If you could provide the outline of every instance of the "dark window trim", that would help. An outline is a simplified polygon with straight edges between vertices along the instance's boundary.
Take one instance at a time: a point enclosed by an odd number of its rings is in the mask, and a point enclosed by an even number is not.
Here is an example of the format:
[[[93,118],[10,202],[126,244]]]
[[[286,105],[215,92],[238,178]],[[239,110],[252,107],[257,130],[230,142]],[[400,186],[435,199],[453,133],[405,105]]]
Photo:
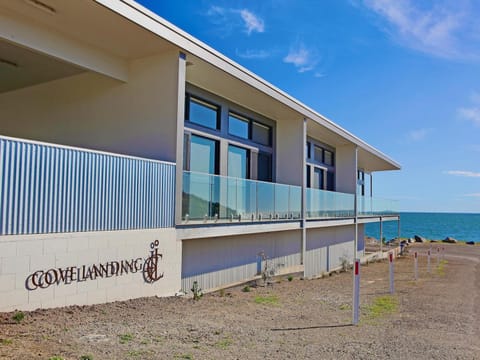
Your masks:
[[[185,100],[186,98],[185,111],[185,119],[188,123],[193,124],[202,128],[219,131],[221,130],[221,112],[222,106],[211,101],[207,100],[202,97],[188,93],[186,93]],[[214,129],[204,125],[190,121],[190,104],[192,100],[198,104],[213,108],[216,112],[216,126]]]

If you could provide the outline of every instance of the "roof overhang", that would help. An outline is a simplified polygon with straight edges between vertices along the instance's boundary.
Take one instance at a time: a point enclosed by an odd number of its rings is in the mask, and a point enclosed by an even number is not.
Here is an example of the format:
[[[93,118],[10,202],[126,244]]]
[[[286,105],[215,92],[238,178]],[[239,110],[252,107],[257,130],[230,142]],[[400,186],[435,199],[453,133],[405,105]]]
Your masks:
[[[195,66],[187,70],[187,80],[197,85],[213,91],[261,114],[275,118],[279,116],[290,116],[300,118],[305,118],[321,127],[325,136],[329,138],[332,145],[345,144],[351,144],[359,148],[359,164],[369,171],[392,170],[400,170],[400,165],[381,152],[317,112],[222,54],[167,21],[134,1],[130,0],[96,0],[96,1],[146,29],[170,42],[189,55],[189,61]],[[249,91],[238,91],[234,94],[230,85],[232,82],[236,82],[235,89],[244,89]],[[240,79],[241,84],[237,84]]]

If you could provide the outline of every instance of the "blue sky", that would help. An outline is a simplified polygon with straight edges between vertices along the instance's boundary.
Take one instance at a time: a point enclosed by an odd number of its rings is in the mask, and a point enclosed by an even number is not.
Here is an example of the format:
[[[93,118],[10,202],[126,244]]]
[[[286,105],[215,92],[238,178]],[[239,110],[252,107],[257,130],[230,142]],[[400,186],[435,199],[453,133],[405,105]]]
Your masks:
[[[475,0],[437,1],[393,0],[321,0],[206,1],[198,0],[170,1],[140,0],[142,4],[166,19],[262,77],[379,149],[403,165],[402,171],[374,173],[374,195],[400,200],[400,209],[408,211],[480,212],[480,20],[480,2]]]

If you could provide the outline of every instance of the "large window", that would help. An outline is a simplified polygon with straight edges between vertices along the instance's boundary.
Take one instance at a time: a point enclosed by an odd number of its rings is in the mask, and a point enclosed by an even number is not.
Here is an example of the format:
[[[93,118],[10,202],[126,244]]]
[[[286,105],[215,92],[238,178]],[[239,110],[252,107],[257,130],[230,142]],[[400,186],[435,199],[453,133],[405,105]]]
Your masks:
[[[189,162],[189,170],[196,172],[200,172],[212,174],[218,174],[219,167],[218,156],[218,141],[213,140],[203,137],[195,135],[191,135],[191,140]]]
[[[187,95],[186,98],[185,116],[186,120],[190,122],[207,128],[214,129],[219,129],[220,125],[220,108],[217,106],[206,101]]]
[[[224,175],[232,177],[265,181],[273,181],[274,171],[273,136],[274,122],[234,105],[225,100],[209,94],[192,86],[187,86],[185,117],[184,156],[184,170]]]
[[[250,125],[250,121],[247,119],[234,114],[229,114],[229,134],[245,139],[248,139],[250,130],[249,131]]]
[[[272,154],[263,152],[259,152],[258,154],[257,167],[257,176],[258,180],[271,182],[272,180]]]
[[[335,190],[335,174],[334,151],[329,147],[313,140],[309,140],[306,145],[307,169],[307,187],[333,191]]]
[[[272,131],[271,127],[255,121],[249,119],[233,113],[229,113],[229,119],[228,123],[229,129],[229,134],[245,139],[248,139],[258,144],[270,147],[272,144]]]
[[[229,145],[228,152],[228,176],[231,177],[243,178],[245,179],[249,178],[249,150],[233,145]]]

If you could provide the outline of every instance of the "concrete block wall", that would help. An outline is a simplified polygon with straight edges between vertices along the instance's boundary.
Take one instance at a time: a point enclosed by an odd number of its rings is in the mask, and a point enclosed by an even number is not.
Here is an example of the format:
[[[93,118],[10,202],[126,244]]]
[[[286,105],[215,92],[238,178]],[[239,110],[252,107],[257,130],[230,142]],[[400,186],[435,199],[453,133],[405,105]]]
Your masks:
[[[181,275],[182,243],[176,239],[176,232],[174,228],[162,229],[136,230],[11,236],[0,236],[0,311],[27,310],[73,305],[95,304],[148,296],[171,296],[181,289]],[[81,273],[95,265],[99,266],[114,262],[127,262],[133,265],[132,259],[137,261],[134,267],[129,268],[125,265],[127,271],[115,271],[117,265],[110,265],[109,276],[101,276],[98,272],[86,277],[80,276],[82,281],[78,281],[72,273]],[[156,267],[148,267],[144,265],[156,248],[162,257],[157,257]],[[157,278],[163,273],[163,277],[149,284],[144,277],[144,269],[148,279]],[[36,284],[43,284],[44,289],[31,284],[34,275]],[[52,284],[48,286],[43,282],[47,276]],[[64,281],[60,278],[62,273],[58,270],[63,271]],[[42,275],[49,271],[50,275]]]

